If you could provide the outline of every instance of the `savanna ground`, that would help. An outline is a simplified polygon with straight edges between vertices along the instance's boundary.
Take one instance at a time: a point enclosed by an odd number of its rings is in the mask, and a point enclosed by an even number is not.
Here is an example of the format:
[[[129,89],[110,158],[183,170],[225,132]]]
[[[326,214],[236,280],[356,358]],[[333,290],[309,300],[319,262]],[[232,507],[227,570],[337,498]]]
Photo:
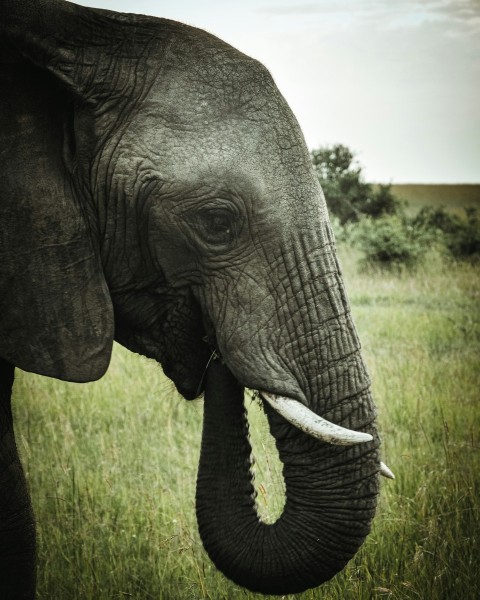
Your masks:
[[[262,598],[237,587],[216,571],[203,551],[196,528],[194,498],[202,419],[202,401],[187,403],[178,396],[157,365],[116,346],[109,373],[99,382],[85,385],[68,384],[18,371],[14,402],[18,442],[29,481],[38,523],[39,549],[38,600],[99,600],[131,598],[145,600]],[[320,588],[295,596],[300,599],[365,600],[375,598],[438,600],[477,600],[480,596],[480,390],[480,265],[452,261],[432,252],[414,272],[359,271],[356,252],[342,245],[339,252],[355,318],[373,382],[383,440],[383,459],[396,474],[396,481],[383,480],[377,515],[369,538],[344,572]],[[280,484],[274,459],[258,460],[257,482],[262,513],[273,515],[278,509],[275,490]],[[256,447],[271,446],[265,432],[263,415],[256,404],[249,401],[254,425],[250,426]]]

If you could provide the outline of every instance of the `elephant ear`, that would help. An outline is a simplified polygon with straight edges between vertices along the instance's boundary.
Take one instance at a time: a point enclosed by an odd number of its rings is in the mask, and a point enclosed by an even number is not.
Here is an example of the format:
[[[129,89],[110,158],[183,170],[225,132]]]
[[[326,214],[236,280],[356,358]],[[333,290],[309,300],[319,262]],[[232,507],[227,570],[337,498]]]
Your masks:
[[[71,381],[90,381],[102,376],[109,364],[114,332],[113,311],[100,260],[93,203],[79,177],[78,135],[81,109],[92,101],[87,98],[89,73],[93,67],[85,62],[79,70],[76,52],[82,52],[81,39],[87,36],[89,10],[65,2],[40,0],[2,0],[0,11],[0,88],[0,129],[2,137],[0,171],[0,356],[22,369]]]

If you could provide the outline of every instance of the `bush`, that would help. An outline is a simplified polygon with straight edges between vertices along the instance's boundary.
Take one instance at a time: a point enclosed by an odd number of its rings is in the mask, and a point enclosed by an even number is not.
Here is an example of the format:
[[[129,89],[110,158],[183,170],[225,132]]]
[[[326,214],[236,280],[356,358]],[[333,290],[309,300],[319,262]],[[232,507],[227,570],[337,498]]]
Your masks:
[[[412,218],[411,223],[413,227],[423,229],[424,231],[428,231],[446,233],[455,233],[461,224],[459,217],[449,213],[442,207],[436,208],[429,206],[425,206]]]
[[[440,243],[444,245],[454,258],[459,259],[476,259],[480,258],[480,217],[476,208],[471,208],[465,209],[466,214],[466,218],[462,219],[456,215],[449,214],[443,207],[438,208],[424,207],[418,213],[411,221],[411,225],[416,229],[422,232],[423,236]]]
[[[454,232],[450,233],[447,237],[446,244],[452,255],[458,259],[467,259],[480,260],[480,217],[477,209],[473,208],[466,209],[466,220],[461,222]]]
[[[398,268],[403,265],[410,267],[416,266],[425,252],[425,240],[419,229],[414,228],[404,219],[397,215],[384,217],[380,219],[364,218],[358,225],[353,236],[354,242],[364,254],[363,260],[365,264],[387,268]]]
[[[341,223],[339,218],[335,216],[330,216],[330,222],[335,239],[337,242],[350,244],[355,234],[355,230],[358,224],[356,223],[349,222],[343,225]]]

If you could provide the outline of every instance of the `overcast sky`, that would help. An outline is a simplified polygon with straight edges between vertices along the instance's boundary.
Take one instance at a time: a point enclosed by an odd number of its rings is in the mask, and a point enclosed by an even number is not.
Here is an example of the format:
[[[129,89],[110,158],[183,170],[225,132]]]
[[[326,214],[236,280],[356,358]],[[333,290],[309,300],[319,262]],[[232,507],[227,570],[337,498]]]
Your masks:
[[[206,29],[267,66],[297,117],[310,148],[333,143],[343,143],[355,151],[369,181],[437,183],[480,182],[480,0],[135,0],[79,0],[80,4],[127,12],[135,12],[166,17]]]

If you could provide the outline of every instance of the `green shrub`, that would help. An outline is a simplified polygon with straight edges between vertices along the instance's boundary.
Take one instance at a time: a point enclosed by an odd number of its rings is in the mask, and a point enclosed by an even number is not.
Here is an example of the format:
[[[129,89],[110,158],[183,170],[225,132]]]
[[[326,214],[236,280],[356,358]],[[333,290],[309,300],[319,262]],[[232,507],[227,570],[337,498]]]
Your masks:
[[[363,263],[370,265],[391,268],[397,268],[401,266],[412,267],[416,266],[425,252],[425,239],[420,230],[415,228],[404,219],[396,214],[378,219],[364,218],[357,226],[353,238],[355,244],[359,247],[363,254]]]
[[[335,238],[338,243],[342,243],[351,244],[356,232],[357,223],[348,222],[343,225],[338,217],[333,214],[330,218],[330,222]]]
[[[461,221],[458,216],[447,212],[444,207],[440,207],[436,208],[431,206],[424,206],[419,211],[411,220],[411,223],[413,227],[422,229],[426,231],[433,231],[450,234],[455,233],[461,225]]]
[[[473,208],[466,209],[466,221],[461,221],[456,230],[447,236],[446,245],[453,256],[458,259],[467,259],[480,260],[480,216],[477,209]]]
[[[441,244],[457,259],[480,259],[480,216],[476,208],[465,208],[466,215],[465,219],[449,213],[443,208],[424,207],[410,221],[411,225],[424,237]]]

